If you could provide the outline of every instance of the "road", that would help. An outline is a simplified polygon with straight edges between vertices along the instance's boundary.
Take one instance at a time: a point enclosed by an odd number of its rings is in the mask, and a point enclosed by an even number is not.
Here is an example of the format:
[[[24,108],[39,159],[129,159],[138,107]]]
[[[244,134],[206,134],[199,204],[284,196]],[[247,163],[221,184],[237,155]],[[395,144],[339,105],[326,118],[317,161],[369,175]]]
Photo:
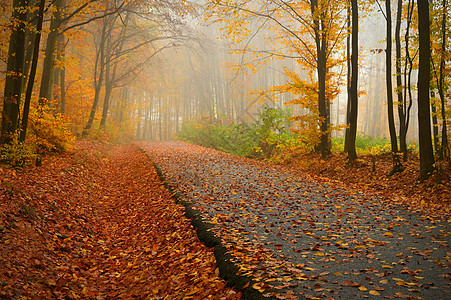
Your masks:
[[[388,199],[352,190],[338,183],[314,178],[293,172],[265,163],[226,154],[222,152],[178,142],[148,142],[140,144],[156,166],[161,170],[166,181],[183,199],[192,203],[194,209],[200,212],[204,221],[214,225],[213,231],[234,258],[240,274],[252,277],[252,287],[264,294],[269,294],[281,299],[345,299],[358,298],[451,299],[451,281],[450,216],[433,217],[391,203]]]

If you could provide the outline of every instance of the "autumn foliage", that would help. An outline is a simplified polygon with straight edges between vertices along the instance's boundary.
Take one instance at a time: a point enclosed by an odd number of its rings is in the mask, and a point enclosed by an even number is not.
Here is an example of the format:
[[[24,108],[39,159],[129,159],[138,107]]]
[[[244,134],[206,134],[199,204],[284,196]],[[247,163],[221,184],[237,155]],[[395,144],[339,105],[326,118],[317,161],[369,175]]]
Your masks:
[[[77,143],[75,151],[63,155],[45,158],[42,167],[28,167],[21,171],[1,167],[2,176],[0,183],[0,297],[7,299],[59,299],[63,298],[108,299],[118,298],[213,299],[240,299],[240,294],[226,287],[226,283],[219,278],[212,252],[200,243],[189,221],[184,215],[184,207],[176,204],[159,179],[150,161],[133,145],[118,147],[97,143]]]

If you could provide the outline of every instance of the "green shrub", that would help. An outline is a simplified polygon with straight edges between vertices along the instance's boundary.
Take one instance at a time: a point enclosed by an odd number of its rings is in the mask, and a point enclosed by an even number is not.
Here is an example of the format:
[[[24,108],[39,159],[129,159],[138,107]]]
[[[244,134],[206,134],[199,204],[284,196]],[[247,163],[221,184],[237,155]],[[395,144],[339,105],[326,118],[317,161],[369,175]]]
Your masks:
[[[376,137],[361,135],[356,136],[356,150],[358,154],[366,154],[385,153],[391,151],[391,145],[390,140],[384,137]],[[340,138],[336,138],[332,139],[333,151],[340,152],[344,151],[344,141],[346,140],[342,137]]]
[[[36,156],[34,153],[34,146],[29,143],[24,143],[20,142],[18,138],[18,134],[16,134],[11,143],[0,146],[0,162],[7,165],[11,166],[15,168],[21,168],[28,164],[36,158]]]
[[[177,139],[206,147],[216,149],[233,154],[247,157],[250,156],[253,148],[256,144],[256,138],[253,126],[248,126],[243,124],[223,125],[206,122],[205,118],[200,120],[183,125],[182,130],[177,135]]]
[[[240,156],[264,159],[270,159],[282,151],[282,146],[286,144],[290,144],[295,136],[289,129],[291,123],[286,120],[291,115],[291,111],[287,109],[275,108],[264,108],[262,113],[258,115],[258,120],[250,125],[242,124],[222,125],[220,120],[211,121],[209,118],[201,118],[193,122],[183,125],[182,130],[178,133],[177,138],[184,141],[210,148],[216,149]]]

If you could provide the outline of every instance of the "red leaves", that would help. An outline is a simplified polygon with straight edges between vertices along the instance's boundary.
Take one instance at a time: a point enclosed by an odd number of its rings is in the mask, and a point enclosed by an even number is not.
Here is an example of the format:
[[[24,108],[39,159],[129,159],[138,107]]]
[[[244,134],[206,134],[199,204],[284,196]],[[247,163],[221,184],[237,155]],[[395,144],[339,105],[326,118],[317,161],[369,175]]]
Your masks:
[[[241,294],[227,288],[225,282],[219,278],[212,252],[199,242],[190,222],[184,216],[184,208],[176,204],[162,185],[150,161],[133,146],[111,147],[104,144],[94,145],[88,142],[78,143],[78,149],[72,156],[47,158],[40,169],[30,168],[18,176],[11,170],[5,170],[0,187],[0,282],[0,297],[15,298],[20,294],[25,297],[60,298],[151,298],[162,297],[178,298],[183,295],[188,299],[203,299],[211,295],[229,299],[239,299]]]
[[[342,281],[341,285],[351,287],[358,287],[361,285],[353,281],[347,280],[343,282]]]
[[[396,174],[387,179],[387,176],[392,168],[392,159],[391,155],[381,154],[376,156],[376,171],[371,171],[373,155],[362,155],[359,160],[350,165],[347,161],[346,155],[342,153],[336,153],[326,160],[322,160],[320,155],[315,154],[305,155],[297,159],[290,161],[290,166],[296,172],[306,172],[311,175],[339,181],[360,189],[370,190],[376,192],[385,197],[390,197],[392,202],[399,203],[410,206],[414,209],[420,208],[419,213],[429,212],[434,214],[434,218],[441,218],[447,213],[451,213],[451,201],[449,188],[451,185],[451,170],[446,170],[434,174],[427,180],[418,184],[417,181],[419,177],[419,166],[418,157],[414,155],[409,156],[408,161],[403,163],[406,168],[404,172]]]

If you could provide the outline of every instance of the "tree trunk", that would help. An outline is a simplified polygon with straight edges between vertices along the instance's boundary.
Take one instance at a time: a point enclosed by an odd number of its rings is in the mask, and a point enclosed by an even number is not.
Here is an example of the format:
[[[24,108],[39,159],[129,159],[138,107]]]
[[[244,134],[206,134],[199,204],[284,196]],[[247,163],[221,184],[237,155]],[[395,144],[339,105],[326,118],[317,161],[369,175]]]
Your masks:
[[[28,82],[25,96],[23,112],[21,127],[20,137],[20,141],[23,142],[26,140],[26,136],[28,124],[29,111],[34,83],[36,73],[39,54],[39,50],[41,35],[43,19],[45,4],[45,0],[40,0],[36,26],[36,35],[34,39],[33,53],[32,62],[30,70],[30,74],[28,78]]]
[[[432,115],[432,122],[433,142],[433,146],[435,150],[436,155],[439,155],[440,151],[440,149],[439,128],[437,114],[437,109],[435,105],[431,100],[430,103]],[[435,93],[431,91],[431,97],[435,99]]]
[[[406,136],[404,138],[400,137],[402,144],[402,140],[406,141],[407,137],[407,133],[409,128],[410,118],[410,113],[413,102],[413,99],[411,86],[411,82],[413,67],[413,61],[410,54],[409,44],[410,38],[410,27],[413,13],[414,5],[411,0],[409,0],[407,8],[407,15],[405,35],[405,54],[404,81],[405,86],[403,100],[404,98],[403,107],[405,119],[404,121],[405,132]],[[403,153],[403,160],[407,162],[407,151]],[[401,144],[401,148],[403,147]]]
[[[315,37],[317,56],[318,93],[318,98],[319,116],[321,119],[320,129],[321,133],[319,148],[323,159],[331,154],[330,127],[330,113],[328,101],[326,95],[327,65],[327,39],[325,31],[324,33],[325,25],[322,18],[322,12],[317,19],[314,19],[314,25],[313,25]],[[318,6],[318,0],[311,0],[311,12],[313,17],[317,14]]]
[[[110,63],[106,63],[105,74],[105,93],[101,119],[100,124],[100,129],[105,130],[106,125],[106,121],[108,114],[111,96],[113,89],[113,85],[114,75],[112,74],[116,73],[113,71],[111,75],[111,73],[110,67],[111,69]]]
[[[27,18],[29,25],[25,29],[25,48],[26,46],[23,71],[24,76],[23,77],[23,87],[25,90],[28,80],[28,75],[31,67],[34,50],[33,48],[35,44],[36,33],[32,28],[37,28],[38,15],[38,11],[34,10],[27,12]],[[33,0],[29,0],[29,6],[32,7],[39,6],[39,1]]]
[[[60,33],[62,4],[64,0],[55,0],[54,4],[55,8],[55,11],[51,20],[50,27],[50,31],[47,38],[47,42],[45,52],[41,82],[40,89],[39,100],[39,104],[42,105],[47,104],[52,98],[53,77],[55,57],[55,53],[58,37]]]
[[[387,96],[388,118],[390,139],[391,143],[391,148],[393,160],[393,168],[389,175],[391,175],[397,172],[402,172],[404,168],[401,163],[398,153],[398,145],[395,124],[394,118],[393,101],[393,95],[392,72],[392,29],[391,6],[390,0],[386,0],[387,36],[386,63],[386,74]]]
[[[119,55],[122,51],[123,46],[125,37],[127,32],[127,26],[130,14],[127,14],[122,22],[124,26],[122,27],[121,32],[118,38],[119,42],[117,48],[113,49],[112,45],[117,43],[112,43],[110,35],[107,37],[107,41],[106,46],[108,54],[106,58],[105,69],[105,94],[102,115],[100,123],[100,128],[104,130],[106,125],[106,120],[108,116],[111,98],[116,79],[117,69],[117,61],[114,62],[115,56]]]
[[[407,158],[407,144],[406,137],[407,133],[406,128],[406,117],[404,109],[405,105],[403,97],[403,89],[401,69],[401,61],[402,59],[400,34],[402,18],[402,0],[398,0],[397,13],[396,25],[395,32],[396,56],[396,81],[397,85],[396,90],[397,98],[398,116],[400,124],[399,132],[400,146],[400,150],[403,154],[404,162]]]
[[[158,100],[159,105],[158,109],[159,119],[158,118],[159,126],[159,140],[161,141],[163,140],[162,131],[162,106],[161,97],[159,97]]]
[[[349,127],[350,122],[351,104],[351,75],[352,71],[351,66],[351,34],[348,32],[346,39],[346,55],[347,75],[346,80],[347,86],[347,102],[346,119],[346,123]],[[344,152],[348,154],[349,146],[350,129],[348,126],[345,130],[345,135]],[[349,5],[347,8],[347,24],[348,28],[351,28],[351,9]]]
[[[112,54],[111,43],[111,38],[109,35],[105,43],[106,52],[108,53],[106,58],[105,65],[105,72],[104,76],[105,80],[105,92],[103,104],[102,114],[100,122],[100,129],[105,130],[106,124],[106,120],[109,108],[111,93],[112,95],[114,77],[113,73],[116,73],[111,71],[111,58]]]
[[[4,144],[11,143],[14,135],[19,125],[19,118],[20,102],[23,89],[23,70],[25,51],[25,44],[26,8],[28,4],[28,0],[14,0],[13,5],[12,19],[15,25],[12,31],[10,38],[8,54],[7,71],[5,81],[3,107],[1,129],[0,144]]]
[[[95,92],[93,104],[91,108],[90,115],[87,123],[84,129],[81,136],[86,137],[91,129],[94,121],[95,115],[100,97],[100,93],[103,82],[105,70],[105,46],[107,35],[107,22],[104,18],[102,27],[101,38],[99,45],[96,61],[95,68],[95,76],[96,78],[98,72],[98,76],[97,81],[95,77]]]
[[[446,64],[445,55],[446,48],[447,30],[447,0],[443,0],[442,5],[443,12],[442,13],[442,32],[441,55],[441,59],[439,73],[439,80],[438,89],[441,103],[441,107],[442,127],[442,139],[440,151],[439,155],[440,159],[446,158],[450,159],[450,152],[448,146],[447,128],[446,107],[446,102],[444,92],[444,80],[445,62]]]
[[[357,157],[355,142],[356,142],[357,128],[358,106],[358,50],[358,5],[357,0],[351,0],[352,10],[352,41],[351,70],[351,77],[350,94],[351,98],[350,113],[350,122],[348,146],[348,160],[351,161],[355,160]]]
[[[420,179],[423,180],[427,179],[433,171],[435,162],[432,144],[431,131],[429,88],[430,80],[430,57],[431,59],[430,40],[429,5],[428,0],[417,0],[418,7],[419,33],[419,64],[418,87],[418,111],[419,133],[420,174]]]
[[[66,111],[66,70],[64,65],[63,65],[61,70],[60,77],[60,89],[61,96],[60,94],[61,100],[61,104],[60,111],[61,115],[65,115]],[[63,60],[64,60],[65,54],[65,52],[63,52],[62,55]]]
[[[123,122],[126,106],[126,101],[127,103],[129,93],[127,88],[123,86],[122,91],[122,96],[120,100],[120,105],[118,121],[119,124],[122,124]]]

